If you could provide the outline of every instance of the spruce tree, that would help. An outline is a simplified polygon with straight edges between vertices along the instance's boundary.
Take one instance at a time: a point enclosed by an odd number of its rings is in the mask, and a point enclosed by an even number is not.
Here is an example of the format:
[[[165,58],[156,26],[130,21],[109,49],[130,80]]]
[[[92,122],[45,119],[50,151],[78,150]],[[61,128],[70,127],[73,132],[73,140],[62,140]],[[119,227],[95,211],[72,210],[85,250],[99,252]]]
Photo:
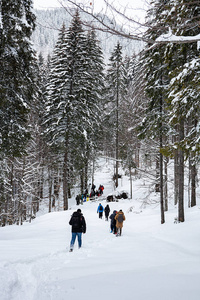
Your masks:
[[[46,121],[47,126],[46,133],[49,140],[49,144],[55,148],[62,155],[63,167],[63,187],[64,209],[68,209],[68,193],[74,178],[70,180],[70,176],[75,176],[72,174],[82,174],[82,189],[87,187],[87,179],[89,158],[91,150],[95,147],[95,140],[98,128],[99,112],[99,102],[101,101],[100,90],[100,84],[103,84],[102,80],[103,72],[101,57],[101,52],[94,34],[89,36],[87,40],[83,29],[78,11],[76,11],[70,26],[67,30],[63,27],[59,36],[51,63],[51,68],[48,86],[48,97]]]
[[[167,133],[168,129],[167,120],[166,104],[167,96],[167,88],[169,81],[167,65],[163,59],[165,52],[165,46],[159,46],[159,48],[154,48],[144,52],[142,59],[144,66],[145,72],[146,86],[145,91],[149,101],[146,108],[146,115],[142,123],[140,130],[143,136],[147,136],[153,138],[157,144],[159,159],[159,172],[158,181],[156,184],[156,188],[160,193],[161,217],[161,223],[165,223],[164,213],[163,184],[163,157],[162,150],[167,141]],[[149,20],[149,28],[146,33],[147,37],[150,39],[155,39],[162,34],[167,32],[165,25],[166,14],[163,12],[167,10],[169,1],[161,0],[152,2],[153,6],[148,12]],[[149,44],[145,47],[148,48]]]
[[[107,96],[106,113],[107,124],[110,136],[114,135],[115,153],[116,164],[115,177],[116,181],[115,182],[116,188],[118,185],[118,178],[119,160],[120,138],[121,127],[122,122],[121,115],[121,106],[125,97],[127,92],[126,85],[126,79],[125,74],[126,74],[124,66],[122,52],[122,46],[118,43],[114,49],[109,60],[108,68],[107,72],[106,81]]]
[[[16,157],[21,157],[26,151],[26,147],[31,135],[28,126],[28,118],[29,112],[35,91],[35,66],[36,64],[35,53],[32,48],[31,41],[31,36],[35,26],[35,17],[32,11],[32,1],[28,0],[8,1],[2,0],[0,3],[0,61],[1,68],[0,77],[0,124],[1,128],[0,139],[0,152],[2,172],[1,184],[3,185],[1,189],[1,205],[0,203],[1,214],[7,216],[3,221],[3,225],[9,222],[13,222],[13,211],[17,198],[14,187],[15,179],[14,165]]]
[[[32,1],[28,0],[8,1],[2,0],[0,4],[0,16],[1,20],[0,29],[0,63],[1,67],[0,80],[1,84],[0,87],[1,97],[0,110],[1,116],[0,120],[1,132],[1,151],[7,155],[12,156],[20,156],[24,151],[24,147],[30,136],[26,126],[27,124],[27,116],[33,96],[34,90],[34,71],[33,66],[35,63],[35,56],[31,44],[30,38],[35,26],[35,17],[32,11]]]
[[[190,44],[172,45],[168,47],[166,56],[167,60],[170,65],[170,73],[171,81],[169,87],[169,95],[170,117],[171,125],[177,135],[176,146],[178,150],[179,178],[179,213],[178,218],[180,222],[184,222],[184,159],[189,158],[191,168],[192,180],[192,198],[191,202],[195,204],[196,190],[195,192],[196,172],[196,165],[199,152],[199,144],[195,142],[199,139],[199,135],[197,127],[199,120],[199,89],[198,85],[199,61],[199,51],[195,42]],[[193,36],[199,33],[199,28],[197,24],[200,20],[200,7],[198,3],[182,0],[173,3],[173,11],[171,14],[172,33],[179,35],[188,35]]]

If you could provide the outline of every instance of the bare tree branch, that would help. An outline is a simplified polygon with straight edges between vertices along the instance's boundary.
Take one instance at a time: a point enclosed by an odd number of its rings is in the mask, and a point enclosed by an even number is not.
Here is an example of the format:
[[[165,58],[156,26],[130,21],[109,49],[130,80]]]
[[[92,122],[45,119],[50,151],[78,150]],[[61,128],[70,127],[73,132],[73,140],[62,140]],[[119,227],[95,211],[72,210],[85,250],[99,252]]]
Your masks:
[[[151,25],[145,22],[143,23],[131,18],[126,15],[126,7],[123,13],[119,10],[112,4],[110,4],[108,0],[104,0],[105,4],[105,9],[109,8],[111,12],[113,12],[113,21],[115,17],[116,14],[122,18],[132,24],[132,30],[136,29],[136,25],[141,27],[141,34],[137,33],[133,35],[133,32],[128,32],[128,30],[125,26],[117,27],[115,21],[109,23],[105,21],[107,21],[105,14],[106,10],[102,15],[102,11],[96,15],[90,8],[85,7],[83,4],[79,3],[75,0],[65,0],[66,5],[68,2],[70,7],[75,7],[86,14],[92,17],[95,22],[87,21],[83,21],[83,24],[88,27],[91,27],[97,30],[126,38],[131,40],[135,40],[150,44],[149,49],[162,45],[169,43],[183,44],[184,43],[192,43],[200,41],[200,35],[192,36],[177,36],[170,34],[165,34],[154,40],[151,39],[145,36],[144,28],[152,28]],[[69,13],[69,10],[65,4],[60,0],[59,2]]]

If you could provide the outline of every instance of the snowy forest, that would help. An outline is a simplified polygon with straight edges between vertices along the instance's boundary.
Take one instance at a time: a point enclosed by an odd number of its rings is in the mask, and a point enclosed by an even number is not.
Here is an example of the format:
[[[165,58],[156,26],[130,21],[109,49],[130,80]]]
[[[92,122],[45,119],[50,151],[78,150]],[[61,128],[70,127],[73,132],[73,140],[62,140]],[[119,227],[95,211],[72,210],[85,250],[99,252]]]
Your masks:
[[[6,1],[0,1],[0,116],[0,226],[22,224],[35,218],[44,198],[48,198],[49,213],[62,190],[61,210],[68,210],[68,202],[76,186],[82,194],[92,180],[95,162],[99,156],[114,158],[113,180],[117,189],[121,167],[125,170],[132,182],[137,177],[147,173],[153,190],[160,195],[161,223],[165,223],[165,213],[168,209],[168,170],[173,168],[174,204],[178,206],[178,222],[184,222],[184,194],[188,194],[188,207],[196,206],[200,145],[200,58],[197,42],[161,43],[154,47],[147,41],[155,40],[160,36],[169,32],[169,28],[176,36],[195,36],[199,34],[200,14],[200,5],[198,1],[179,0],[153,1],[147,15],[147,29],[144,35],[146,42],[141,50],[141,43],[134,44],[128,54],[121,39],[115,39],[107,53],[103,50],[99,34],[94,28],[85,26],[81,14],[78,9],[71,10],[72,17],[59,25],[58,35],[51,53],[42,54],[34,49],[32,37],[37,25],[36,13],[32,10],[32,0]]]

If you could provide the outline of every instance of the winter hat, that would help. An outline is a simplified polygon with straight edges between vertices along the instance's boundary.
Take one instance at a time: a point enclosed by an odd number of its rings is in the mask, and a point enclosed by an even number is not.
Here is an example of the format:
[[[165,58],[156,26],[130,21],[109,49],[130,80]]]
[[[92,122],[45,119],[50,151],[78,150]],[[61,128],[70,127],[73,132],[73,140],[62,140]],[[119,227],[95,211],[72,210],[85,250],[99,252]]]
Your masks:
[[[81,209],[77,209],[77,212],[81,213]]]

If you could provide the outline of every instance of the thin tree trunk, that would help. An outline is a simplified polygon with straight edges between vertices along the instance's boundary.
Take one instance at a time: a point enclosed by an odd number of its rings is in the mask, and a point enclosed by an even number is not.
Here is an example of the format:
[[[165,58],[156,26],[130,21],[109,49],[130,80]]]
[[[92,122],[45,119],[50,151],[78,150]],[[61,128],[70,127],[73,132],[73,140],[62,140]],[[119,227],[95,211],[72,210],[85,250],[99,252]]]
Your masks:
[[[196,206],[196,177],[197,175],[196,166],[197,165],[193,164],[191,166],[191,207]]]
[[[63,171],[63,198],[64,210],[68,210],[68,133],[66,133],[65,150],[64,158]]]
[[[132,172],[131,168],[129,168],[130,180],[130,190],[131,200],[133,195],[132,190]]]
[[[119,79],[118,68],[117,71],[117,89],[116,93],[117,91],[116,104],[116,184],[115,182],[116,189],[118,186],[118,172],[119,164],[118,166],[119,162],[118,163],[119,155]]]
[[[167,185],[168,179],[168,162],[170,160],[166,157],[165,156],[164,163],[164,168],[165,172],[163,173],[165,173],[164,178],[164,203],[165,211],[168,211],[168,183]]]
[[[51,204],[52,191],[52,178],[51,169],[49,166],[48,174],[48,178],[49,192],[49,214],[51,211],[52,202]]]
[[[178,152],[179,151],[175,150],[174,155],[174,205],[177,205],[179,196],[179,171],[178,156]]]
[[[83,169],[81,169],[80,176],[81,190],[81,194],[83,194],[84,190],[84,176],[83,172],[84,174]]]
[[[160,192],[160,179],[159,181],[160,177],[160,173],[159,169],[160,171],[159,165],[160,161],[159,163],[159,157],[157,154],[156,159],[156,179],[155,190],[156,192]]]
[[[64,210],[68,210],[68,166],[67,168],[68,160],[68,154],[67,149],[64,156],[63,174],[63,198]]]
[[[160,201],[161,217],[161,224],[164,224],[165,223],[164,208],[163,192],[163,156],[161,152],[160,154]],[[162,137],[160,137],[160,146],[162,143]]]
[[[184,153],[182,149],[180,147],[179,152],[179,193],[178,210],[178,220],[179,222],[183,222],[185,221],[184,214]],[[184,137],[184,121],[182,118],[180,122],[179,137],[179,142],[183,141]]]

